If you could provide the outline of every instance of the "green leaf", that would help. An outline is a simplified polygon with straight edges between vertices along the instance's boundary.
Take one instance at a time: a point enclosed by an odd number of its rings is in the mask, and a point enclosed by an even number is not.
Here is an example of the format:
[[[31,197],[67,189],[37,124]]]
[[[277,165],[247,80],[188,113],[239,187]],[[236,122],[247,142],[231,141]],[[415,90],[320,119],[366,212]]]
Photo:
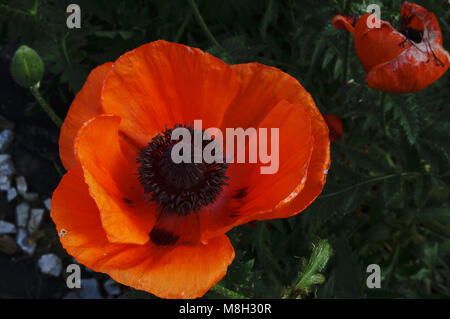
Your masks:
[[[415,274],[409,277],[413,280],[423,280],[425,278],[430,276],[431,275],[431,271],[430,269],[422,268]]]
[[[419,213],[415,216],[420,220],[436,220],[436,219],[448,222],[450,222],[450,208],[446,207],[428,207],[426,208],[425,208]]]
[[[322,69],[326,69],[328,65],[335,56],[334,52],[331,50],[327,50],[323,59],[322,68]]]
[[[372,154],[365,153],[351,148],[342,144],[337,144],[334,145],[338,151],[346,155],[350,159],[352,160],[352,165],[353,165],[365,168],[370,171],[375,172],[383,172],[385,173],[393,171],[388,167],[384,161],[371,155]]]
[[[414,193],[414,200],[416,205],[420,208],[425,206],[427,202],[432,184],[432,180],[431,176],[426,175],[424,176],[418,176],[415,184]]]
[[[394,109],[394,116],[399,120],[402,127],[407,137],[410,144],[412,145],[414,144],[419,133],[419,123],[417,111],[417,106],[411,98],[407,98],[405,103],[397,103]]]
[[[338,58],[335,63],[333,77],[334,75],[334,79],[338,79],[342,73],[343,71],[343,62],[341,58]]]
[[[321,284],[325,281],[325,277],[319,273],[324,269],[330,258],[332,254],[332,248],[327,240],[320,240],[318,244],[314,246],[311,256],[308,261],[303,270],[299,275],[295,288],[301,290],[306,291],[311,288],[312,285]]]

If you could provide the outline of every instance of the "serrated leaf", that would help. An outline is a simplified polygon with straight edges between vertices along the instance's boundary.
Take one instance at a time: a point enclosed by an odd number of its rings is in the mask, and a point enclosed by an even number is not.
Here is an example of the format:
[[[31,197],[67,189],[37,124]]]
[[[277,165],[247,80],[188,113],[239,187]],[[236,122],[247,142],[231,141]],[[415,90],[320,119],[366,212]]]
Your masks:
[[[418,176],[417,180],[415,184],[414,193],[414,200],[416,205],[420,208],[425,206],[429,195],[430,190],[432,186],[432,178],[429,176]]]
[[[383,185],[382,192],[384,201],[388,206],[395,194],[399,192],[400,190],[398,182],[399,182],[399,178],[394,177],[389,179],[384,180]]]
[[[314,72],[314,69],[318,59],[320,55],[326,46],[327,41],[326,37],[322,36],[314,43],[316,43],[314,49],[311,59],[308,64],[309,64],[309,69],[306,78],[306,82],[309,82]]]
[[[394,109],[394,114],[399,121],[407,137],[410,144],[414,144],[418,135],[419,131],[419,123],[417,111],[417,105],[411,101],[413,99],[407,99],[406,103],[397,103]]]
[[[338,151],[346,155],[350,159],[352,160],[352,165],[365,168],[370,171],[377,172],[391,172],[391,170],[384,162],[368,153],[362,152],[340,144],[336,144],[335,146]]]
[[[346,194],[341,197],[343,197],[343,201],[341,205],[341,209],[343,212],[345,214],[355,210],[360,204],[363,199],[364,199],[366,191],[366,187],[359,187],[350,192],[347,192]]]
[[[343,68],[343,63],[342,59],[338,58],[335,63],[333,75],[334,77],[334,79],[338,79],[341,74],[342,74]]]
[[[322,69],[326,69],[328,65],[335,56],[334,52],[331,50],[326,50],[322,65]]]

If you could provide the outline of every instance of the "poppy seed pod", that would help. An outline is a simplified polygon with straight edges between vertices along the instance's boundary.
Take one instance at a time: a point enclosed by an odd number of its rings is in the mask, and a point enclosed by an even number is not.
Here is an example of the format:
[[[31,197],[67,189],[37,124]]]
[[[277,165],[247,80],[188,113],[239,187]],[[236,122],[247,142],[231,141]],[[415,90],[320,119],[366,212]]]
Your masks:
[[[397,93],[409,93],[424,89],[442,76],[448,69],[450,65],[450,55],[443,47],[443,43],[441,31],[435,15],[419,5],[404,2],[401,11],[401,26],[397,32],[388,22],[377,20],[379,23],[372,23],[372,14],[366,14],[357,19],[338,15],[333,18],[332,23],[335,28],[348,30],[354,37],[356,53],[362,65],[367,73],[366,82],[369,87],[379,90]]]
[[[13,78],[19,85],[25,88],[31,87],[39,83],[43,76],[44,72],[44,66],[42,60],[37,52],[31,48],[25,45],[21,45],[18,49],[13,56],[10,68],[10,71]]]

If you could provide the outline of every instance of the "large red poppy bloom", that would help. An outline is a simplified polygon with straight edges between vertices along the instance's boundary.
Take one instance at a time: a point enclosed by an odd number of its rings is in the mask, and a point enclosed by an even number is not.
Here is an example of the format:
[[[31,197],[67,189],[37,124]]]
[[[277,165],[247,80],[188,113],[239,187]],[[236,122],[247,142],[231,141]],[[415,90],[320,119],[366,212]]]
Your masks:
[[[345,29],[354,35],[356,53],[367,74],[366,81],[369,87],[387,92],[404,93],[414,92],[425,88],[441,77],[446,72],[450,65],[450,55],[443,47],[443,42],[440,27],[435,15],[419,5],[404,2],[401,9],[401,26],[398,32],[388,22],[377,20],[380,24],[380,28],[371,27],[375,24],[370,14],[364,15],[358,19],[338,15],[333,18],[332,23],[335,28]]]
[[[222,278],[234,257],[234,250],[225,233],[233,227],[250,221],[289,217],[303,210],[318,196],[324,185],[329,164],[329,142],[327,126],[309,94],[294,78],[275,68],[255,63],[230,65],[198,49],[163,41],[157,41],[142,46],[123,55],[115,62],[102,65],[93,70],[72,104],[61,130],[60,153],[63,164],[68,171],[53,194],[51,215],[56,225],[62,245],[77,261],[98,272],[104,272],[120,283],[167,298],[193,298],[201,296]],[[170,146],[165,138],[167,131],[179,124],[191,123],[200,119],[204,127],[231,128],[279,128],[279,171],[271,175],[260,175],[260,164],[234,163],[226,167],[206,166],[194,171],[192,166],[176,167],[164,158],[165,148]],[[206,182],[198,184],[189,179],[194,173]]]

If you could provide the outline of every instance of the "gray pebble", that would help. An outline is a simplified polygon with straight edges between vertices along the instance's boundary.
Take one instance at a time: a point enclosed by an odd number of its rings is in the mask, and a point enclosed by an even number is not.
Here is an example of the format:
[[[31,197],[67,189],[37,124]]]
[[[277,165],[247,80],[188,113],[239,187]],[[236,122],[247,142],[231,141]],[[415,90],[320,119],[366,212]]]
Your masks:
[[[50,254],[45,254],[40,257],[38,261],[39,266],[42,273],[45,274],[51,275],[55,277],[57,277],[61,274],[62,268],[62,263],[61,259],[57,256],[53,254],[49,253]]]
[[[16,189],[16,188],[13,187],[11,188],[7,191],[7,201],[10,202],[14,200],[18,195],[18,193]]]
[[[16,212],[16,223],[18,227],[23,227],[24,229],[27,225],[27,221],[28,221],[30,207],[28,203],[24,202],[21,203],[16,206],[15,214]]]
[[[0,154],[0,176],[5,176],[9,177],[15,174],[16,171],[10,155],[8,154]]]
[[[26,201],[31,202],[38,200],[39,196],[37,193],[32,192],[28,192],[24,194],[23,193],[23,197]]]
[[[43,201],[43,202],[45,206],[48,210],[49,212],[51,209],[51,198],[48,198]]]
[[[10,180],[8,176],[2,175],[4,176],[0,176],[0,190],[3,191],[7,191],[11,188],[11,184]]]
[[[111,279],[106,280],[103,285],[105,289],[106,292],[110,295],[118,295],[122,292],[121,291],[119,284],[112,279],[110,278]]]
[[[0,234],[9,234],[16,233],[16,227],[14,224],[0,220]]]
[[[19,228],[16,238],[16,242],[23,251],[30,255],[32,255],[34,252],[36,248],[36,243],[28,243],[28,235],[26,230],[22,228]]]
[[[12,142],[14,137],[14,132],[8,129],[4,129],[0,134],[0,152],[5,152]]]
[[[19,194],[23,196],[27,191],[27,184],[24,176],[20,176],[16,178],[16,187],[19,193]]]
[[[96,279],[90,278],[92,279],[82,279],[81,282],[81,289],[79,290],[79,294],[82,299],[102,299],[102,296],[100,295],[98,283]]]
[[[41,208],[32,208],[31,211],[30,218],[28,224],[28,230],[30,233],[37,230],[39,227],[42,221],[44,214],[45,210]]]

